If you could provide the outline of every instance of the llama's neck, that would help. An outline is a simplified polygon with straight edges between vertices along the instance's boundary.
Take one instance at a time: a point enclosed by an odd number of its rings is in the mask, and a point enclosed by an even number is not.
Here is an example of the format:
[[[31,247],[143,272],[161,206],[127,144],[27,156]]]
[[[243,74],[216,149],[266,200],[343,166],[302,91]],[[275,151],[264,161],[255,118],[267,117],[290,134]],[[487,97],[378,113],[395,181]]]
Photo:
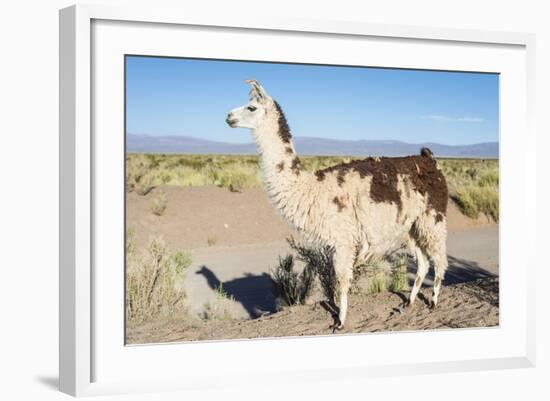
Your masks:
[[[283,112],[278,105],[274,102],[273,112],[264,122],[261,126],[253,130],[260,158],[260,168],[266,191],[271,202],[281,213],[285,217],[295,224],[291,206],[299,204],[299,198],[302,196],[299,183],[303,183],[311,174],[303,170],[292,143],[290,131]]]

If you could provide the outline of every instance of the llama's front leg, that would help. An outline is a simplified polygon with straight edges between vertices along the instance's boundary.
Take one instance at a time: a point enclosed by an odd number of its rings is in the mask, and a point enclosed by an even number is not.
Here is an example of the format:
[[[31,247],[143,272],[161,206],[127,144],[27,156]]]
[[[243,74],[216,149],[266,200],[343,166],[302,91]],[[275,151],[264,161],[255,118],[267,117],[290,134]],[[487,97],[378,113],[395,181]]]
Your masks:
[[[332,327],[335,330],[340,330],[344,328],[348,306],[348,295],[353,275],[353,256],[344,250],[336,250],[334,257],[334,266],[336,277],[336,290],[339,296],[339,308],[338,321],[336,321]]]

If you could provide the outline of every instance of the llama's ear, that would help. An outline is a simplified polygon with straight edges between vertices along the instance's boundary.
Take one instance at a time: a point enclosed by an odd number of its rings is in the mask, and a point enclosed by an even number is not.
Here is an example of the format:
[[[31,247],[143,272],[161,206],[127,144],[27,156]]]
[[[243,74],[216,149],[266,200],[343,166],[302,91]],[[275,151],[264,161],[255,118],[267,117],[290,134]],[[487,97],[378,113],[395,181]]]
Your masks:
[[[263,101],[268,98],[268,96],[266,92],[263,87],[262,87],[258,81],[251,79],[244,81],[247,83],[251,85],[251,89],[250,94],[251,99],[255,98],[259,101]]]

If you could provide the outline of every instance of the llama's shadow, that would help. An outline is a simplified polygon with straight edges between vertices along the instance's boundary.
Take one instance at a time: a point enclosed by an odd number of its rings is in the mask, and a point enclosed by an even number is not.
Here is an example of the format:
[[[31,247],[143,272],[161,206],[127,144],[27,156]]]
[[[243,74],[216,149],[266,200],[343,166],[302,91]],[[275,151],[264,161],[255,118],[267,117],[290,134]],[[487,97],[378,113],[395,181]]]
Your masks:
[[[402,312],[402,307],[408,302],[409,298],[406,294],[400,291],[392,291],[392,293],[398,296],[401,300],[400,306],[396,306],[393,310],[395,312]],[[420,291],[417,295],[417,299],[424,303],[426,306],[430,306],[431,304],[430,300],[422,293]],[[412,284],[414,284],[414,280],[413,283],[410,283],[410,287],[412,288]]]
[[[273,293],[273,282],[269,274],[265,273],[258,275],[247,273],[242,277],[223,282],[219,279],[213,271],[206,266],[202,266],[195,274],[204,276],[209,287],[213,290],[217,290],[221,288],[225,294],[241,304],[251,318],[253,319],[263,315],[276,312],[278,309],[276,298]]]
[[[483,268],[476,262],[458,258],[448,255],[448,266],[443,283],[444,285],[448,285],[462,283],[484,278],[496,277],[497,275]],[[408,260],[409,286],[413,286],[417,268],[416,263],[413,258],[409,257]],[[434,279],[434,272],[432,263],[424,282],[424,286],[431,285]]]
[[[266,314],[277,312],[280,308],[273,280],[267,272],[257,275],[247,273],[242,277],[222,282],[211,269],[204,265],[195,273],[204,276],[209,287],[213,290],[223,289],[224,293],[242,305],[249,317],[253,319]],[[482,278],[496,277],[496,275],[484,269],[476,262],[458,258],[452,256],[448,256],[449,265],[444,280],[445,285],[467,282]],[[416,265],[413,258],[408,258],[409,285],[412,289],[416,272]],[[338,307],[326,301],[323,306],[333,317],[338,315]],[[431,286],[434,278],[433,268],[430,268],[423,286]],[[420,292],[417,297],[427,305],[431,302]],[[404,293],[396,293],[405,302],[408,298]]]

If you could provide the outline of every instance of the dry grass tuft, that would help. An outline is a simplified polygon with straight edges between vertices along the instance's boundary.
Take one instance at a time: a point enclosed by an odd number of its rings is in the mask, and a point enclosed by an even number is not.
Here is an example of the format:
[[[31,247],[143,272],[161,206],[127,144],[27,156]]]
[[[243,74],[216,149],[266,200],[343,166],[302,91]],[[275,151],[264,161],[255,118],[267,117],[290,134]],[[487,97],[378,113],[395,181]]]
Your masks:
[[[159,192],[153,199],[151,203],[151,209],[154,215],[160,216],[163,215],[166,209],[167,205],[167,197],[165,192],[163,191],[159,191]]]
[[[126,249],[126,316],[128,323],[137,323],[153,319],[165,317],[177,317],[185,314],[185,293],[183,289],[183,274],[185,269],[190,266],[191,260],[188,254],[181,252],[170,252],[161,237],[156,237],[151,239],[147,248],[142,254],[136,254],[131,231],[127,234]]]
[[[497,222],[499,221],[499,201],[498,188],[473,186],[466,186],[458,189],[453,199],[454,199],[465,215],[472,218],[477,218],[481,212],[482,213],[490,217]]]
[[[207,243],[209,247],[216,245],[217,241],[218,241],[216,236],[208,236],[207,239]]]
[[[499,161],[479,159],[475,160],[453,159],[446,159],[437,161],[447,180],[451,197],[457,204],[463,213],[467,216],[473,218],[477,218],[481,212],[488,217],[492,218],[495,222],[499,222]]]

